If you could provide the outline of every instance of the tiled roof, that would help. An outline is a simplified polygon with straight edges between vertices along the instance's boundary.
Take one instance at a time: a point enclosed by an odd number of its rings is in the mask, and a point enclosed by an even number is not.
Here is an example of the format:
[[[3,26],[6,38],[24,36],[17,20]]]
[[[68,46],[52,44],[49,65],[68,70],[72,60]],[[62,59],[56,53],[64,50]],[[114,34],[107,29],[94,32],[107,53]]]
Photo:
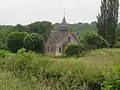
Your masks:
[[[50,41],[58,43],[56,42],[58,42],[62,39],[70,32],[73,36],[75,38],[76,38],[77,41],[79,42],[79,41],[75,34],[69,31],[68,29],[68,25],[66,21],[65,17],[64,17],[62,22],[60,26],[60,29],[57,31],[51,31],[51,33],[49,39]]]
[[[63,34],[59,31],[51,31],[50,39],[58,40],[61,36]]]

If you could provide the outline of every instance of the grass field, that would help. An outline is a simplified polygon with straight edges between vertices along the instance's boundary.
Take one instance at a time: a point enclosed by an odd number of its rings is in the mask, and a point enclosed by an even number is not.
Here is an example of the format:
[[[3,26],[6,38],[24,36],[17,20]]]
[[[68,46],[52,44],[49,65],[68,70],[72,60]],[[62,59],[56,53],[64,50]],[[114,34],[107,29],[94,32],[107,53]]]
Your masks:
[[[104,73],[108,72],[115,66],[120,63],[120,49],[100,49],[102,50],[97,50],[88,52],[87,54],[80,58],[74,58],[70,57],[64,58],[53,57],[41,55],[30,52],[26,53],[27,52],[20,52],[16,54],[13,54],[9,52],[4,51],[0,51],[0,90],[101,90],[102,85],[105,79],[104,77]]]

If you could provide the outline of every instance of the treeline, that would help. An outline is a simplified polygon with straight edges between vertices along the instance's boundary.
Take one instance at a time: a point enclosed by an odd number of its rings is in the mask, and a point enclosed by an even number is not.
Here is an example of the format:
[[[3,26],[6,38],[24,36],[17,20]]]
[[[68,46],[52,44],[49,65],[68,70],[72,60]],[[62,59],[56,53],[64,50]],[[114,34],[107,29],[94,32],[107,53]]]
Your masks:
[[[84,23],[80,22],[73,24],[69,24],[69,29],[74,32],[80,37],[84,35],[87,31],[93,31],[97,32],[97,30],[96,26],[97,22],[95,21],[91,22],[90,24],[88,23]],[[60,23],[56,23],[53,25],[54,29],[54,30],[58,30],[60,25]]]
[[[0,49],[10,50],[8,49],[11,49],[7,47],[10,46],[6,44],[8,44],[7,40],[11,38],[10,37],[14,38],[11,36],[9,36],[10,33],[15,32],[19,32],[19,35],[12,35],[15,36],[14,39],[18,38],[20,34],[20,32],[24,32],[30,35],[30,34],[35,33],[39,34],[44,40],[45,41],[46,41],[50,33],[53,28],[53,26],[51,22],[43,21],[42,22],[38,22],[32,23],[28,25],[22,25],[18,24],[15,26],[5,25],[1,25],[0,28]],[[15,41],[17,40],[15,40],[14,43],[17,43]],[[19,37],[18,41],[20,39]]]
[[[35,43],[35,39],[33,39],[33,33],[38,33],[34,35],[36,35],[39,34],[42,39],[43,40],[45,40],[41,43],[45,43],[45,42],[49,36],[49,35],[52,29],[53,30],[59,30],[60,24],[56,23],[58,24],[52,24],[51,22],[45,21],[41,21],[43,22],[38,22],[32,23],[28,25],[24,25],[18,24],[16,26],[6,25],[8,26],[4,25],[1,25],[0,28],[0,49],[2,49],[9,50],[13,52],[17,52],[20,48],[27,48],[29,50],[33,51],[36,50],[38,53],[38,51],[42,52],[41,51],[34,48],[38,47],[34,45]],[[70,24],[69,23],[69,28],[72,32],[76,33],[79,37],[83,37],[86,32],[89,31],[95,31],[96,33],[97,29],[96,26],[96,22],[92,22],[91,24],[86,23]],[[31,36],[31,45],[29,41],[29,44],[25,45],[26,43],[24,39],[27,36]],[[25,33],[20,33],[20,32],[24,32]],[[36,41],[39,42],[38,39]],[[39,43],[38,45],[40,45]],[[43,47],[42,45],[41,47]],[[17,33],[14,33],[15,32]],[[24,35],[21,35],[22,34]],[[29,46],[29,49],[28,48]]]
[[[38,22],[32,23],[28,25],[21,25],[19,24],[15,26],[7,25],[1,25],[0,28],[0,49],[9,50],[10,50],[9,46],[7,41],[10,36],[9,35],[10,33],[15,32],[23,32],[27,34],[25,36],[30,35],[28,37],[34,38],[32,37],[33,33],[38,33],[35,35],[39,34],[42,39],[43,40],[44,40],[43,42],[44,44],[47,39],[52,29],[53,30],[59,30],[59,25],[61,24],[56,23],[58,24],[53,24],[50,22],[44,21],[42,22]],[[80,41],[82,41],[79,43],[83,43],[83,38],[85,38],[87,36],[87,38],[86,40],[88,41],[87,39],[90,38],[88,39],[92,38],[89,42],[94,43],[94,45],[92,48],[95,47],[93,48],[99,49],[96,47],[98,47],[95,43],[96,43],[95,38],[95,37],[102,38],[95,34],[96,35],[93,39],[94,33],[92,36],[91,34],[89,35],[88,31],[91,32],[91,31],[93,32],[97,32],[97,28],[96,26],[97,22],[93,22],[90,24],[86,23],[70,24],[69,25],[70,31],[71,29],[73,33],[74,32],[80,37]],[[17,37],[15,38],[10,39],[13,40],[12,42],[11,40],[11,47],[12,45],[14,49],[14,45],[13,44],[18,45],[18,47],[14,50],[16,51],[11,50],[12,52],[16,52],[21,48],[25,47],[25,44],[24,39],[25,37],[22,39],[22,44],[24,44],[24,45],[23,45],[19,47],[18,42],[20,42],[19,40],[20,38],[17,40],[19,41],[14,40],[13,39],[14,39],[18,38],[18,35],[14,35]],[[116,34],[117,38],[116,45],[116,47],[120,47],[120,42],[119,44],[120,40],[119,38],[120,34],[120,23],[118,23]],[[36,50],[41,52],[41,50],[34,49],[34,45],[33,47],[32,44],[30,44],[32,51]],[[32,39],[32,42],[35,43],[34,39]],[[83,50],[84,53],[86,49],[80,49]],[[26,47],[27,49],[29,45],[27,45]],[[85,47],[89,46],[87,45],[88,43],[86,45],[88,46],[83,46]],[[89,43],[90,44],[88,45],[93,45],[91,44]],[[30,50],[30,46],[29,49],[27,50]],[[17,34],[15,33],[14,33],[12,34]],[[99,42],[98,45],[100,45]],[[24,34],[22,35],[24,36]],[[99,41],[98,39],[97,41]],[[81,48],[83,48],[82,46]],[[85,41],[85,39],[84,40]]]

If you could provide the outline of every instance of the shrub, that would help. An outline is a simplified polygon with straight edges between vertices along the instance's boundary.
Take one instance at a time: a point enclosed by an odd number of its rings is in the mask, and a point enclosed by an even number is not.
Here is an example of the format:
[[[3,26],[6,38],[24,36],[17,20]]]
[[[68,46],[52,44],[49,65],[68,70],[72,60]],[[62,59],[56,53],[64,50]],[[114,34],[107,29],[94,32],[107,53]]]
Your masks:
[[[120,48],[120,37],[117,37],[116,40],[115,48]]]
[[[96,33],[94,32],[88,32],[83,38],[81,41],[87,48],[88,50],[91,49],[98,49],[105,48],[109,47],[109,45],[107,41]]]
[[[120,42],[118,40],[115,45],[115,48],[120,48]]]
[[[24,37],[28,34],[24,32],[13,32],[9,34],[7,40],[7,45],[10,51],[14,53],[15,53],[20,49],[24,47],[23,41]]]
[[[120,90],[120,64],[118,65],[109,72],[106,74],[106,79],[104,83],[105,87],[103,90]]]
[[[29,51],[29,50],[32,51],[43,53],[44,51],[44,44],[45,42],[42,36],[38,34],[33,33],[29,35],[24,38],[24,44],[25,48]]]
[[[0,49],[3,50],[8,50],[8,49],[7,45],[2,42],[0,42]]]
[[[71,44],[73,45],[68,45],[66,49],[65,50],[65,54],[68,56],[82,56],[85,52],[84,45],[82,44]]]
[[[20,48],[22,49],[18,50],[17,54],[21,54],[26,52],[26,49],[24,48]]]
[[[120,37],[118,37],[117,36],[116,41],[120,42]]]

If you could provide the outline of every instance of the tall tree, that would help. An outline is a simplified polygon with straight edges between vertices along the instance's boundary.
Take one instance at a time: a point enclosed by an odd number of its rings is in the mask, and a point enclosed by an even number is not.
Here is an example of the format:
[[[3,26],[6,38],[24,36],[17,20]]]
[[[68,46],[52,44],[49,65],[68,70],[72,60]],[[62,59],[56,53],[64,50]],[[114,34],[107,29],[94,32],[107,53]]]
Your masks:
[[[23,32],[13,32],[9,34],[7,40],[7,45],[10,51],[14,53],[16,53],[19,49],[24,48],[24,45],[23,40],[26,35],[27,37],[27,33]]]
[[[29,32],[29,27],[28,26],[20,25],[22,24],[17,24],[13,29],[20,32]]]
[[[34,51],[38,53],[44,53],[44,49],[45,43],[44,39],[41,35],[34,33],[27,35],[24,39],[24,44],[25,48],[29,51],[30,49],[30,51]]]
[[[28,25],[30,29],[30,33],[38,33],[43,36],[46,41],[53,27],[51,22],[43,21],[42,22],[38,22],[32,23]]]
[[[102,0],[101,2],[102,6],[101,4],[101,10],[100,15],[99,13],[97,17],[98,23],[97,21],[98,34],[107,40],[111,47],[114,47],[116,38],[116,31],[118,20],[118,16],[119,4],[119,0]]]

